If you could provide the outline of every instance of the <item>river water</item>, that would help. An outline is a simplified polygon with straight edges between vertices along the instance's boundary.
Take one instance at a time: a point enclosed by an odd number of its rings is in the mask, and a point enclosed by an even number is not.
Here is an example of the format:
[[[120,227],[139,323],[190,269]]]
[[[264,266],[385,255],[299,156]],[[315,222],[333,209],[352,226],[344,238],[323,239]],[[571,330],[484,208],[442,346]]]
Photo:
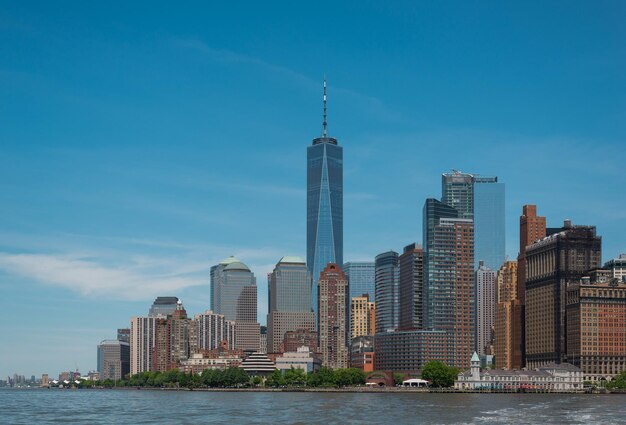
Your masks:
[[[214,392],[192,391],[104,390],[34,390],[0,389],[0,424],[57,424],[65,422],[87,424],[314,424],[471,424],[626,424],[626,395],[500,394],[364,393]]]

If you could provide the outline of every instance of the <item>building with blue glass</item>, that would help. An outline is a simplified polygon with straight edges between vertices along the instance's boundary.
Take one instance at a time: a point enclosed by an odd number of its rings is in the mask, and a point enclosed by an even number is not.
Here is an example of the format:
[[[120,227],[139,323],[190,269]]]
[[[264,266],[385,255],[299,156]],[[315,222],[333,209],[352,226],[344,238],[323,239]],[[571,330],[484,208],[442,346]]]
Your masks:
[[[327,136],[326,106],[326,83],[324,80],[324,113],[322,137],[315,138],[307,149],[307,263],[312,279],[312,307],[316,313],[318,308],[317,291],[317,284],[321,271],[330,263],[343,264],[343,149],[338,144],[336,139]]]
[[[485,266],[493,270],[498,270],[505,260],[505,187],[503,183],[499,183],[497,177],[486,177],[474,176],[473,200],[474,212],[473,216],[474,222],[474,236],[475,264],[473,268],[477,269],[480,261],[484,261]]]
[[[369,301],[375,301],[375,262],[367,262],[348,262],[344,263],[342,268],[348,279],[349,284],[350,300],[354,297],[359,297],[365,294],[369,296]]]

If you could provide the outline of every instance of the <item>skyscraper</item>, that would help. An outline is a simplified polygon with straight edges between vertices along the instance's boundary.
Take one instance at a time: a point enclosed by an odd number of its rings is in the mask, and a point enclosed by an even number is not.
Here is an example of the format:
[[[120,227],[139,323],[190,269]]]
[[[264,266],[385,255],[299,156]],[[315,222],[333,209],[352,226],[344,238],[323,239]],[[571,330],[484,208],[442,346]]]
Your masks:
[[[312,307],[317,313],[317,280],[322,270],[330,263],[343,264],[343,149],[338,144],[336,139],[327,136],[326,101],[326,81],[324,81],[324,90],[323,103],[324,107],[322,136],[314,139],[311,146],[307,150],[307,264],[313,280],[312,301]]]
[[[370,336],[375,334],[376,308],[375,302],[369,301],[369,294],[364,294],[359,297],[352,297],[350,304],[350,340],[362,336]]]
[[[348,262],[344,263],[342,268],[349,282],[350,298],[359,297],[365,294],[369,296],[370,301],[375,301],[375,263],[372,261],[364,262]]]
[[[459,218],[474,219],[474,254],[475,262],[474,269],[478,268],[478,261],[483,260],[486,266],[494,270],[500,267],[505,258],[505,188],[503,183],[498,183],[498,177],[486,177],[474,174],[464,173],[456,170],[451,173],[443,173],[442,178],[442,202],[456,209],[459,213]]]
[[[435,289],[433,280],[436,267],[434,260],[434,243],[435,227],[439,225],[440,219],[445,218],[458,218],[458,211],[454,208],[434,198],[430,198],[425,201],[423,209],[423,238],[424,260],[425,287],[423,292],[424,320],[424,329],[433,329],[433,321],[434,309],[433,298]]]
[[[204,313],[195,315],[193,322],[190,325],[190,341],[192,338],[192,333],[195,340],[191,341],[194,346],[201,350],[213,350],[221,347],[224,340],[228,342],[227,348],[232,350],[235,346],[235,322],[226,320],[224,315],[214,313],[209,310]]]
[[[510,369],[522,369],[522,348],[521,346],[523,326],[520,322],[523,318],[522,306],[517,296],[517,275],[518,265],[516,261],[506,261],[499,270],[497,276],[497,300],[494,325],[495,335],[494,353],[496,362],[496,367]]]
[[[159,316],[166,317],[171,314],[176,310],[177,304],[179,300],[177,297],[169,296],[163,297],[157,297],[153,303],[149,311],[149,317],[155,317]]]
[[[320,350],[322,354],[323,366],[333,368],[348,368],[348,339],[349,333],[348,324],[348,282],[345,275],[338,265],[332,263],[327,265],[320,275],[318,282],[319,297],[318,298]]]
[[[481,259],[478,268],[475,273],[475,297],[476,301],[475,342],[475,351],[480,355],[493,354],[490,348],[494,331],[496,298],[496,272],[485,265]]]
[[[311,307],[311,278],[304,260],[298,257],[290,256],[284,256],[276,265],[269,279],[269,305],[267,321],[268,328],[267,337],[268,352],[273,353],[278,352],[286,332],[301,329],[315,330],[316,319]]]
[[[432,249],[429,253],[429,259],[434,265],[429,283],[432,287],[432,296],[430,300],[432,312],[432,327],[436,330],[444,330],[453,333],[455,366],[461,368],[469,366],[469,358],[474,348],[474,313],[475,303],[473,257],[473,220],[465,219],[441,218],[434,230]]]
[[[257,289],[255,276],[246,265],[232,256],[211,268],[211,286],[213,311],[218,314],[223,314],[226,320],[234,320],[236,324],[236,348],[249,351],[255,351],[259,349],[260,339],[260,326],[257,320]]]
[[[393,250],[377,255],[375,259],[376,309],[376,333],[392,331],[397,329],[398,325],[398,282],[399,278],[398,253]]]
[[[590,270],[601,266],[601,238],[597,236],[595,226],[573,226],[570,220],[566,220],[560,231],[544,238],[526,247],[525,254],[526,262],[526,362],[528,367],[539,367],[551,362],[561,363],[567,361],[566,295],[567,290],[574,285]]]
[[[130,352],[130,373],[133,375],[139,373],[153,370],[152,364],[154,345],[155,347],[156,321],[160,319],[154,317],[131,317]]]
[[[524,205],[522,213],[519,220],[520,226],[520,245],[518,257],[517,282],[517,289],[516,293],[520,306],[517,312],[511,313],[518,315],[514,318],[513,329],[513,348],[514,353],[520,352],[519,356],[513,354],[513,360],[512,367],[520,369],[526,365],[525,330],[526,325],[525,312],[526,276],[527,276],[526,257],[526,247],[536,241],[546,237],[547,232],[546,221],[546,217],[537,216],[537,209],[535,205]]]
[[[398,297],[399,301],[398,326],[400,330],[420,329],[424,329],[423,316],[423,299],[424,277],[424,257],[422,248],[414,243],[405,247],[403,253],[399,258],[399,280]]]
[[[130,371],[130,350],[128,342],[117,340],[104,340],[98,345],[97,358],[98,370],[101,380],[110,379],[115,380],[119,380],[125,377]]]
[[[505,260],[505,187],[503,183],[499,183],[497,177],[488,177],[474,176],[474,246],[475,270],[478,266],[478,262],[483,261],[486,267],[496,271]]]

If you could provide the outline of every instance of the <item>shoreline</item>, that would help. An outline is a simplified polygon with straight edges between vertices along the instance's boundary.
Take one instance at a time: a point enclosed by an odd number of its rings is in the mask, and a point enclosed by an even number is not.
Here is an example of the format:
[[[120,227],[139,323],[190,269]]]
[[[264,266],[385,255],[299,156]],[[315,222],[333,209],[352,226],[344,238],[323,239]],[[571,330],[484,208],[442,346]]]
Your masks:
[[[558,394],[587,395],[625,395],[626,391],[544,391],[528,391],[519,392],[515,390],[475,390],[435,389],[413,388],[386,387],[382,388],[353,387],[339,388],[192,388],[172,388],[140,387],[118,387],[106,388],[102,387],[94,388],[72,388],[41,387],[37,388],[16,388],[14,389],[31,390],[45,389],[54,390],[99,390],[106,391],[110,390],[133,391],[166,391],[189,392],[250,392],[273,393],[328,393],[395,394],[409,393],[434,394],[517,394],[521,395],[528,394]]]

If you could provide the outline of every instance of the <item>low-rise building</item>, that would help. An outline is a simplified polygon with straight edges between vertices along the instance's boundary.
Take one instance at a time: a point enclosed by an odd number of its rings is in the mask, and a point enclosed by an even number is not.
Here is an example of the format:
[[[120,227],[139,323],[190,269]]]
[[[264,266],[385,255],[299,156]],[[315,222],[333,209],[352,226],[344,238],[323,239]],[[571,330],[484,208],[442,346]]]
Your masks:
[[[291,369],[292,367],[301,369],[306,373],[315,372],[321,368],[321,360],[316,353],[312,352],[309,347],[303,346],[298,348],[296,352],[286,352],[276,358],[276,368],[282,371]]]
[[[221,346],[213,350],[200,350],[196,353],[192,354],[190,358],[183,360],[180,367],[183,372],[190,373],[201,373],[207,369],[226,369],[230,367],[239,367],[244,357],[243,351],[238,349],[229,349],[229,341],[222,341]]]
[[[557,364],[553,363],[545,365],[533,370],[481,369],[479,356],[475,352],[471,359],[471,366],[470,370],[460,373],[454,385],[455,389],[460,390],[518,391],[522,390],[533,391],[564,392],[578,392],[583,391],[583,373],[581,369],[573,365],[566,363]]]
[[[375,356],[374,347],[374,336],[359,336],[352,340],[350,348],[350,367],[360,369],[366,372],[370,372],[374,371],[374,360]]]
[[[249,375],[254,376],[267,376],[274,372],[276,368],[276,364],[265,354],[256,352],[258,353],[253,353],[244,359],[239,366],[241,368],[245,370]]]

